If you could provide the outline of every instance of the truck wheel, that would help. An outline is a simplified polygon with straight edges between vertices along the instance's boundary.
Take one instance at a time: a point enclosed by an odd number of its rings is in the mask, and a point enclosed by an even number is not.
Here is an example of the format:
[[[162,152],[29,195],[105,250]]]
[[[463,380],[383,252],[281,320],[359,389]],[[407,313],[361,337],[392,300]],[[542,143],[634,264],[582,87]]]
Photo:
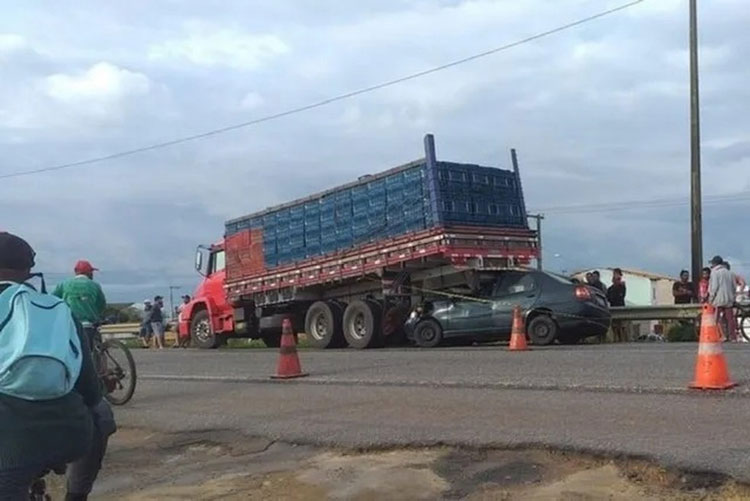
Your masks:
[[[354,300],[347,307],[343,316],[343,330],[344,336],[347,342],[352,348],[361,349],[369,348],[379,345],[382,339],[380,331],[380,318],[381,312],[378,304],[370,301]]]
[[[337,347],[342,345],[343,336],[341,327],[342,319],[341,308],[337,303],[319,301],[312,304],[308,310],[305,317],[305,333],[309,336],[310,343],[313,347],[323,349]]]
[[[212,349],[218,347],[217,339],[212,328],[209,315],[207,310],[201,310],[194,315],[191,324],[190,331],[193,344],[199,348],[204,349]]]
[[[534,317],[528,326],[527,331],[529,338],[532,344],[542,346],[549,345],[556,339],[558,328],[556,323],[548,315],[541,315]]]
[[[418,323],[414,330],[414,340],[417,345],[422,348],[434,348],[441,344],[442,340],[442,329],[439,323],[432,319],[427,319]]]

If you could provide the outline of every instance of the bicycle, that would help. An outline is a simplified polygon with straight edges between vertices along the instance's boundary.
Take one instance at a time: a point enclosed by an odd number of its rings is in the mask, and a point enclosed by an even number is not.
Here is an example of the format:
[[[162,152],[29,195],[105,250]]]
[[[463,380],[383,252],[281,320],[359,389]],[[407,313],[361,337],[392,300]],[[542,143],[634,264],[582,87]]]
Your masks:
[[[136,388],[137,373],[134,359],[128,347],[120,341],[113,339],[103,340],[97,327],[92,338],[92,354],[96,370],[105,392],[105,398],[113,405],[125,405],[132,397]]]
[[[737,305],[736,309],[737,329],[738,333],[742,335],[746,342],[750,342],[750,304],[742,303]]]

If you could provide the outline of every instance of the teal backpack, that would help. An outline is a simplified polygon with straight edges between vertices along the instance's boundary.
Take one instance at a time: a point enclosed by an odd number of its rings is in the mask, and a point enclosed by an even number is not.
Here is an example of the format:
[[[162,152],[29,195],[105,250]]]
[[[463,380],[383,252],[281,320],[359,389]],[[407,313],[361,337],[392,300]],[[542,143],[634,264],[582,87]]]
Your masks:
[[[13,284],[0,294],[0,393],[21,399],[35,401],[56,399],[68,394],[73,388],[79,376],[82,364],[82,351],[76,327],[71,312],[65,303],[56,297],[40,293],[25,284]]]

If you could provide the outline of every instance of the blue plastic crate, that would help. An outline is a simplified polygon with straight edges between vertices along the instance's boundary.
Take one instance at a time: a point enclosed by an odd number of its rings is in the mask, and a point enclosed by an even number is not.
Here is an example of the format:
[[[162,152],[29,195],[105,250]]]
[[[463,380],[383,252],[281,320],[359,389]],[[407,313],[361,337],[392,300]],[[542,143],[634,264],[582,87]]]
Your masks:
[[[329,254],[335,252],[339,250],[339,246],[337,242],[336,241],[332,241],[332,242],[325,243],[321,243],[320,249],[322,254]]]
[[[340,191],[339,191],[334,194],[333,195],[335,199],[337,202],[342,201],[350,200],[351,198],[351,189],[344,189]]]
[[[369,206],[370,208],[379,207],[385,208],[387,201],[385,195],[380,195],[382,196],[374,196],[370,197],[369,202]]]
[[[321,213],[320,218],[321,226],[324,226],[328,223],[335,224],[335,212],[336,211],[332,210],[329,212],[325,212]]]
[[[386,177],[385,180],[386,189],[390,190],[394,186],[402,185],[404,177],[402,173],[396,173],[398,174],[393,174]]]
[[[352,209],[351,205],[347,207],[338,208],[336,209],[335,216],[336,224],[345,224],[347,220],[349,220],[352,216]]]
[[[234,235],[240,231],[237,223],[227,223],[225,226],[225,234],[228,236]]]
[[[393,222],[393,223],[389,222],[385,230],[386,234],[391,237],[398,236],[402,234],[406,231],[406,224],[402,221]]]
[[[421,179],[422,177],[424,165],[420,166],[414,167],[404,171],[402,174],[405,181],[408,182],[413,181],[417,179]]]
[[[277,243],[275,239],[274,240],[264,241],[263,244],[263,248],[264,254],[272,253],[276,253]]]
[[[304,219],[305,212],[304,207],[305,206],[298,206],[294,207],[289,208],[289,216],[291,221],[296,221]]]
[[[316,257],[320,255],[321,255],[322,252],[320,244],[316,244],[318,245],[306,245],[305,252],[305,256],[308,258]]]

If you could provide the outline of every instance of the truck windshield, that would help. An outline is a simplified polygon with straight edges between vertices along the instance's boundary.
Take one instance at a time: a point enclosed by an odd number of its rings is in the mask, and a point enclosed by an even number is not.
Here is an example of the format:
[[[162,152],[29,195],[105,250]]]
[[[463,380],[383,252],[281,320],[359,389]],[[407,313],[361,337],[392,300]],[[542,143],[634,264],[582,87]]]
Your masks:
[[[225,252],[223,249],[212,254],[211,259],[210,275],[212,274],[225,270]]]

